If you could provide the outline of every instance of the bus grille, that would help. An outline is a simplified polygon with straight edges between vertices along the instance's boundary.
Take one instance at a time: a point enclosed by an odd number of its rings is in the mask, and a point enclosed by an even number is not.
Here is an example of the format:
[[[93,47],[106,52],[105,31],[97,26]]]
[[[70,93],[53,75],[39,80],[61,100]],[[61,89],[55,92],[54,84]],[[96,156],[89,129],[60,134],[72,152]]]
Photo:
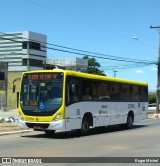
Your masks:
[[[49,125],[48,123],[42,123],[44,124],[38,123],[26,123],[27,127],[32,128],[35,126],[38,126],[42,128],[42,129],[46,129],[50,126]]]

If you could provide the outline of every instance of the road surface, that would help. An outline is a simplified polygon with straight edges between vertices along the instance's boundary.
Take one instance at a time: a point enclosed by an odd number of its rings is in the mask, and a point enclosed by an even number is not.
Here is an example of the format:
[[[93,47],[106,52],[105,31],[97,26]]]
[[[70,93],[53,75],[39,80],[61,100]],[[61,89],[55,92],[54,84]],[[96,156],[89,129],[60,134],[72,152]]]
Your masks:
[[[81,157],[79,162],[85,162],[85,157],[145,157],[152,158],[150,157],[155,157],[156,160],[160,155],[160,119],[149,119],[142,121],[135,124],[133,129],[127,130],[123,130],[118,126],[111,126],[104,129],[100,129],[96,130],[92,129],[89,136],[79,136],[76,131],[68,132],[57,132],[54,136],[49,138],[42,132],[36,132],[30,133],[1,136],[0,139],[0,156],[3,157],[24,157],[22,158],[31,157]],[[56,165],[75,165],[73,162],[72,164],[66,163],[56,163]],[[114,163],[108,165],[124,165],[126,164],[120,163]],[[77,163],[77,165],[86,165],[83,163]],[[88,158],[86,162],[88,162],[93,159]],[[93,163],[92,164],[88,163],[87,165],[98,165]],[[136,165],[132,163],[128,164],[125,165]],[[114,162],[117,158],[113,158]],[[107,165],[105,163],[101,165]],[[148,164],[152,166],[152,163]],[[97,158],[97,160],[100,159],[102,158]],[[73,158],[68,158],[71,160]],[[158,161],[158,166],[160,161]]]

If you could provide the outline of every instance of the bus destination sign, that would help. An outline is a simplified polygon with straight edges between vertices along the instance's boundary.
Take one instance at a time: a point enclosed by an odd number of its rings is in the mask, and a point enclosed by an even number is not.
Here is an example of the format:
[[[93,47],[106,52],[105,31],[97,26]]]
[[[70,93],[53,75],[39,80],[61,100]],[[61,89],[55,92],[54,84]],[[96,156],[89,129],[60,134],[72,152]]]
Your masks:
[[[33,73],[31,74],[26,74],[23,76],[27,79],[32,80],[43,80],[58,79],[62,79],[63,78],[63,74],[61,73]]]

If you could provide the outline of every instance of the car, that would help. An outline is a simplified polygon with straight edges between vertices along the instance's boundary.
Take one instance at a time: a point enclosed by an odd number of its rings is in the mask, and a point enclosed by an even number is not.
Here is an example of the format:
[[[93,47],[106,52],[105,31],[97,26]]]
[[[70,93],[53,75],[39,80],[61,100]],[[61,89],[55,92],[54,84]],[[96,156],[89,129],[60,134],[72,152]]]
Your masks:
[[[156,103],[152,103],[148,105],[148,112],[156,112]]]

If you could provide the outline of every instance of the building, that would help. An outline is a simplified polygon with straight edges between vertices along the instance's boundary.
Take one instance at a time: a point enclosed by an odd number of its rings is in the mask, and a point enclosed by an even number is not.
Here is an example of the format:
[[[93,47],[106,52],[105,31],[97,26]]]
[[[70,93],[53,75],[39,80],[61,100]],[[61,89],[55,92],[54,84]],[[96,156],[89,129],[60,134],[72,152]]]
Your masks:
[[[22,72],[30,70],[39,70],[44,68],[46,60],[47,54],[46,44],[47,42],[47,36],[45,35],[29,31],[23,31],[21,32],[10,32],[0,33],[0,62],[7,62],[8,64],[8,68],[7,99],[7,109],[16,108],[17,104],[14,100],[18,98],[20,87],[20,81],[22,74]],[[16,87],[16,93],[13,93],[13,83]]]
[[[0,90],[0,109],[4,108],[5,106],[5,110],[9,110],[17,107],[20,88],[20,83],[22,75],[23,72],[31,70],[53,69],[54,67],[58,67],[71,70],[81,71],[87,69],[88,65],[88,60],[79,58],[53,58],[47,59],[47,45],[46,47],[47,40],[47,36],[45,35],[29,31],[24,31],[20,32],[10,32],[0,33],[0,68],[0,72],[4,72],[2,69],[5,67],[1,64],[3,63],[7,64],[7,67],[5,73],[9,77],[5,78],[5,89]],[[3,79],[2,81],[1,79],[0,83],[1,84],[3,89]],[[13,92],[14,90],[15,88],[15,92]]]
[[[0,62],[0,109],[2,110],[6,110],[7,108],[7,92],[8,76],[8,63],[6,62]]]
[[[65,69],[79,71],[83,71],[87,69],[88,67],[88,61],[89,60],[80,58],[74,57],[76,58],[51,58],[47,59],[46,64],[46,68],[51,69],[56,66],[56,67],[60,67],[61,69],[61,67]]]
[[[0,61],[7,61],[8,63],[8,71],[23,71],[39,69],[43,69],[44,64],[46,60],[47,53],[46,48],[47,36],[45,35],[32,32],[28,31],[24,31],[22,32],[17,32],[11,33],[13,32],[7,33],[0,33]]]

